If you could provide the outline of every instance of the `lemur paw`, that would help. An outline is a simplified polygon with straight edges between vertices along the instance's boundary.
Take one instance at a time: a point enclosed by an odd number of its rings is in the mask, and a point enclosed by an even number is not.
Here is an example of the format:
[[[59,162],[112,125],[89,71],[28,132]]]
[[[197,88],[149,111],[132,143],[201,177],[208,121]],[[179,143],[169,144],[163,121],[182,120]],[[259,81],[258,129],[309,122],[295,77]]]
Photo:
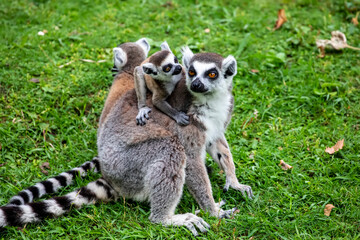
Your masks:
[[[146,124],[146,118],[147,120],[149,119],[149,115],[147,115],[151,112],[151,108],[147,107],[144,107],[140,108],[136,117],[136,119],[137,125],[141,125],[142,126]]]
[[[220,208],[227,203],[225,202],[227,201],[223,200],[219,201],[221,202],[215,203],[215,204],[218,209],[217,211],[212,214],[211,215],[216,217],[220,219],[225,218],[230,218],[231,216],[237,209],[236,207],[229,210],[224,210]]]
[[[238,183],[234,183],[236,184],[226,184],[223,190],[224,190],[224,192],[228,191],[229,187],[231,187],[236,190],[240,191],[243,195],[245,197],[246,195],[249,199],[253,199],[254,198],[254,194],[253,194],[251,186],[247,185],[245,185]]]
[[[210,227],[210,225],[201,218],[191,213],[187,213],[185,214],[180,214],[172,216],[169,221],[164,224],[169,225],[180,226],[184,226],[190,230],[194,236],[198,235],[197,229],[196,231],[195,225],[202,233],[207,232]]]
[[[220,210],[217,217],[220,219],[225,218],[230,218],[237,209],[236,207],[234,208],[233,208],[229,210],[224,210],[220,209]]]
[[[189,116],[182,112],[179,112],[175,117],[176,122],[180,125],[183,126],[185,126],[189,124]]]

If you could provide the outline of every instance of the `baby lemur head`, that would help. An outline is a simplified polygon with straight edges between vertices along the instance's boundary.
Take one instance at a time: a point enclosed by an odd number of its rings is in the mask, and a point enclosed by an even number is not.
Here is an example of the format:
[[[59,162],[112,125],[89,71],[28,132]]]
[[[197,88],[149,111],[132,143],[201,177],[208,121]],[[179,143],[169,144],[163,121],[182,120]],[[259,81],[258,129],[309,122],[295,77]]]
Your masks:
[[[150,45],[146,39],[147,38],[142,38],[135,42],[129,42],[118,45],[116,48],[113,48],[114,58],[114,67],[111,71],[117,72],[124,71],[133,72],[135,67],[141,64],[147,57],[148,53],[150,49]]]
[[[170,79],[174,76],[179,75],[182,71],[182,67],[179,63],[177,58],[176,57],[172,52],[169,46],[166,41],[161,44],[161,51],[157,52],[150,57],[148,62],[143,64],[142,66],[144,73],[148,74],[149,75],[153,78],[159,80],[163,80],[165,81]]]
[[[183,55],[183,63],[185,68],[186,74],[186,84],[188,88],[193,95],[198,95],[199,93],[202,95],[207,95],[216,93],[220,93],[229,92],[232,86],[232,78],[236,75],[237,69],[237,63],[234,57],[230,55],[224,59],[221,55],[214,53],[199,53],[194,55],[192,51],[187,47],[183,47],[181,51]]]

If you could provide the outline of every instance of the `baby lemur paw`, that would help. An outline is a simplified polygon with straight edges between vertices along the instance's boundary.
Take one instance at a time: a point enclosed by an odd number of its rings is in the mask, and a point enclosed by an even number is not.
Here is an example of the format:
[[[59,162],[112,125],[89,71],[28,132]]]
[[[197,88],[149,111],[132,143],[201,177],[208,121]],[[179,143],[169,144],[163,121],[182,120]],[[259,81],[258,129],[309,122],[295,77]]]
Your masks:
[[[175,117],[176,122],[180,125],[183,126],[185,126],[189,124],[189,116],[182,112],[179,112]]]
[[[146,118],[147,120],[149,119],[149,115],[147,115],[151,112],[151,108],[147,107],[144,107],[140,108],[136,117],[136,119],[137,125],[141,125],[142,126],[146,124]]]

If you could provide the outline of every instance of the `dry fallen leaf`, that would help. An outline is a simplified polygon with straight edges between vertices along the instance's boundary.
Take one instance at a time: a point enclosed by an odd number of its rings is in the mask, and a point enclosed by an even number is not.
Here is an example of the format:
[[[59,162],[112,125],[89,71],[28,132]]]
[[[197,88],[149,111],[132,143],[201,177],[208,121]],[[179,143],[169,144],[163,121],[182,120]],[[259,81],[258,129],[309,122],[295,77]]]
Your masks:
[[[252,152],[251,152],[249,156],[249,159],[254,159],[255,154]]]
[[[253,73],[259,73],[259,70],[255,69],[254,69],[249,70]]]
[[[44,169],[47,168],[45,169],[50,169],[50,166],[48,162],[45,162],[40,165],[41,172],[45,174],[46,175],[48,175],[48,171]]]
[[[275,24],[274,29],[275,30],[279,29],[287,20],[286,16],[285,15],[285,11],[284,9],[280,9],[278,12],[278,18]]]
[[[324,209],[324,215],[329,216],[330,216],[330,214],[333,208],[335,208],[335,206],[331,204],[327,204]]]
[[[38,34],[40,36],[44,36],[46,34],[42,31],[39,31]]]
[[[325,151],[326,153],[333,154],[343,148],[344,144],[344,139],[340,140],[334,145],[335,146],[329,148],[327,147]]]
[[[34,83],[39,83],[40,82],[38,78],[33,78],[29,80]]]
[[[357,12],[356,16],[353,18],[352,18],[351,22],[356,26],[359,24],[358,19],[359,14],[360,12]]]
[[[210,33],[210,29],[208,28],[207,28],[203,31],[206,33]]]
[[[282,169],[285,170],[292,169],[293,167],[286,163],[282,160],[280,160],[279,167],[280,165]]]
[[[320,53],[319,57],[323,58],[325,55],[325,49],[326,47],[330,47],[336,50],[340,50],[346,48],[348,48],[356,50],[360,50],[360,48],[358,48],[348,45],[347,42],[345,34],[339,31],[332,31],[331,34],[332,36],[330,40],[326,40],[320,39],[316,40],[316,44],[319,49],[320,49]]]
[[[283,149],[280,145],[278,148],[281,152]]]

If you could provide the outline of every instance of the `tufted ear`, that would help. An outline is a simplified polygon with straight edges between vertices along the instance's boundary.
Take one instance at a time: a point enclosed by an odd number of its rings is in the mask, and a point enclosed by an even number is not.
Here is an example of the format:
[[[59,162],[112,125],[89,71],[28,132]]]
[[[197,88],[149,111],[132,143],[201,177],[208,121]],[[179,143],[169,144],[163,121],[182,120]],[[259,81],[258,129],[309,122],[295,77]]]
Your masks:
[[[114,60],[114,64],[119,71],[126,63],[127,61],[127,54],[119,47],[115,47],[117,48],[113,48]]]
[[[221,69],[223,74],[224,74],[225,79],[228,76],[235,76],[237,72],[237,62],[235,58],[231,55],[228,56],[228,57],[223,60]]]
[[[154,64],[150,63],[146,63],[142,65],[143,72],[146,74],[158,75],[157,74],[157,70]]]
[[[194,56],[193,52],[190,50],[188,46],[185,46],[181,48],[181,52],[183,56],[182,58],[182,62],[185,67],[186,68],[188,69],[189,67],[191,58]]]
[[[166,50],[171,52],[172,54],[172,52],[167,42],[165,41],[160,45],[161,49],[162,50]]]
[[[136,44],[137,44],[143,49],[146,56],[146,58],[150,50],[150,46],[149,42],[145,39],[147,38],[142,38],[140,39],[137,41],[136,40]]]

